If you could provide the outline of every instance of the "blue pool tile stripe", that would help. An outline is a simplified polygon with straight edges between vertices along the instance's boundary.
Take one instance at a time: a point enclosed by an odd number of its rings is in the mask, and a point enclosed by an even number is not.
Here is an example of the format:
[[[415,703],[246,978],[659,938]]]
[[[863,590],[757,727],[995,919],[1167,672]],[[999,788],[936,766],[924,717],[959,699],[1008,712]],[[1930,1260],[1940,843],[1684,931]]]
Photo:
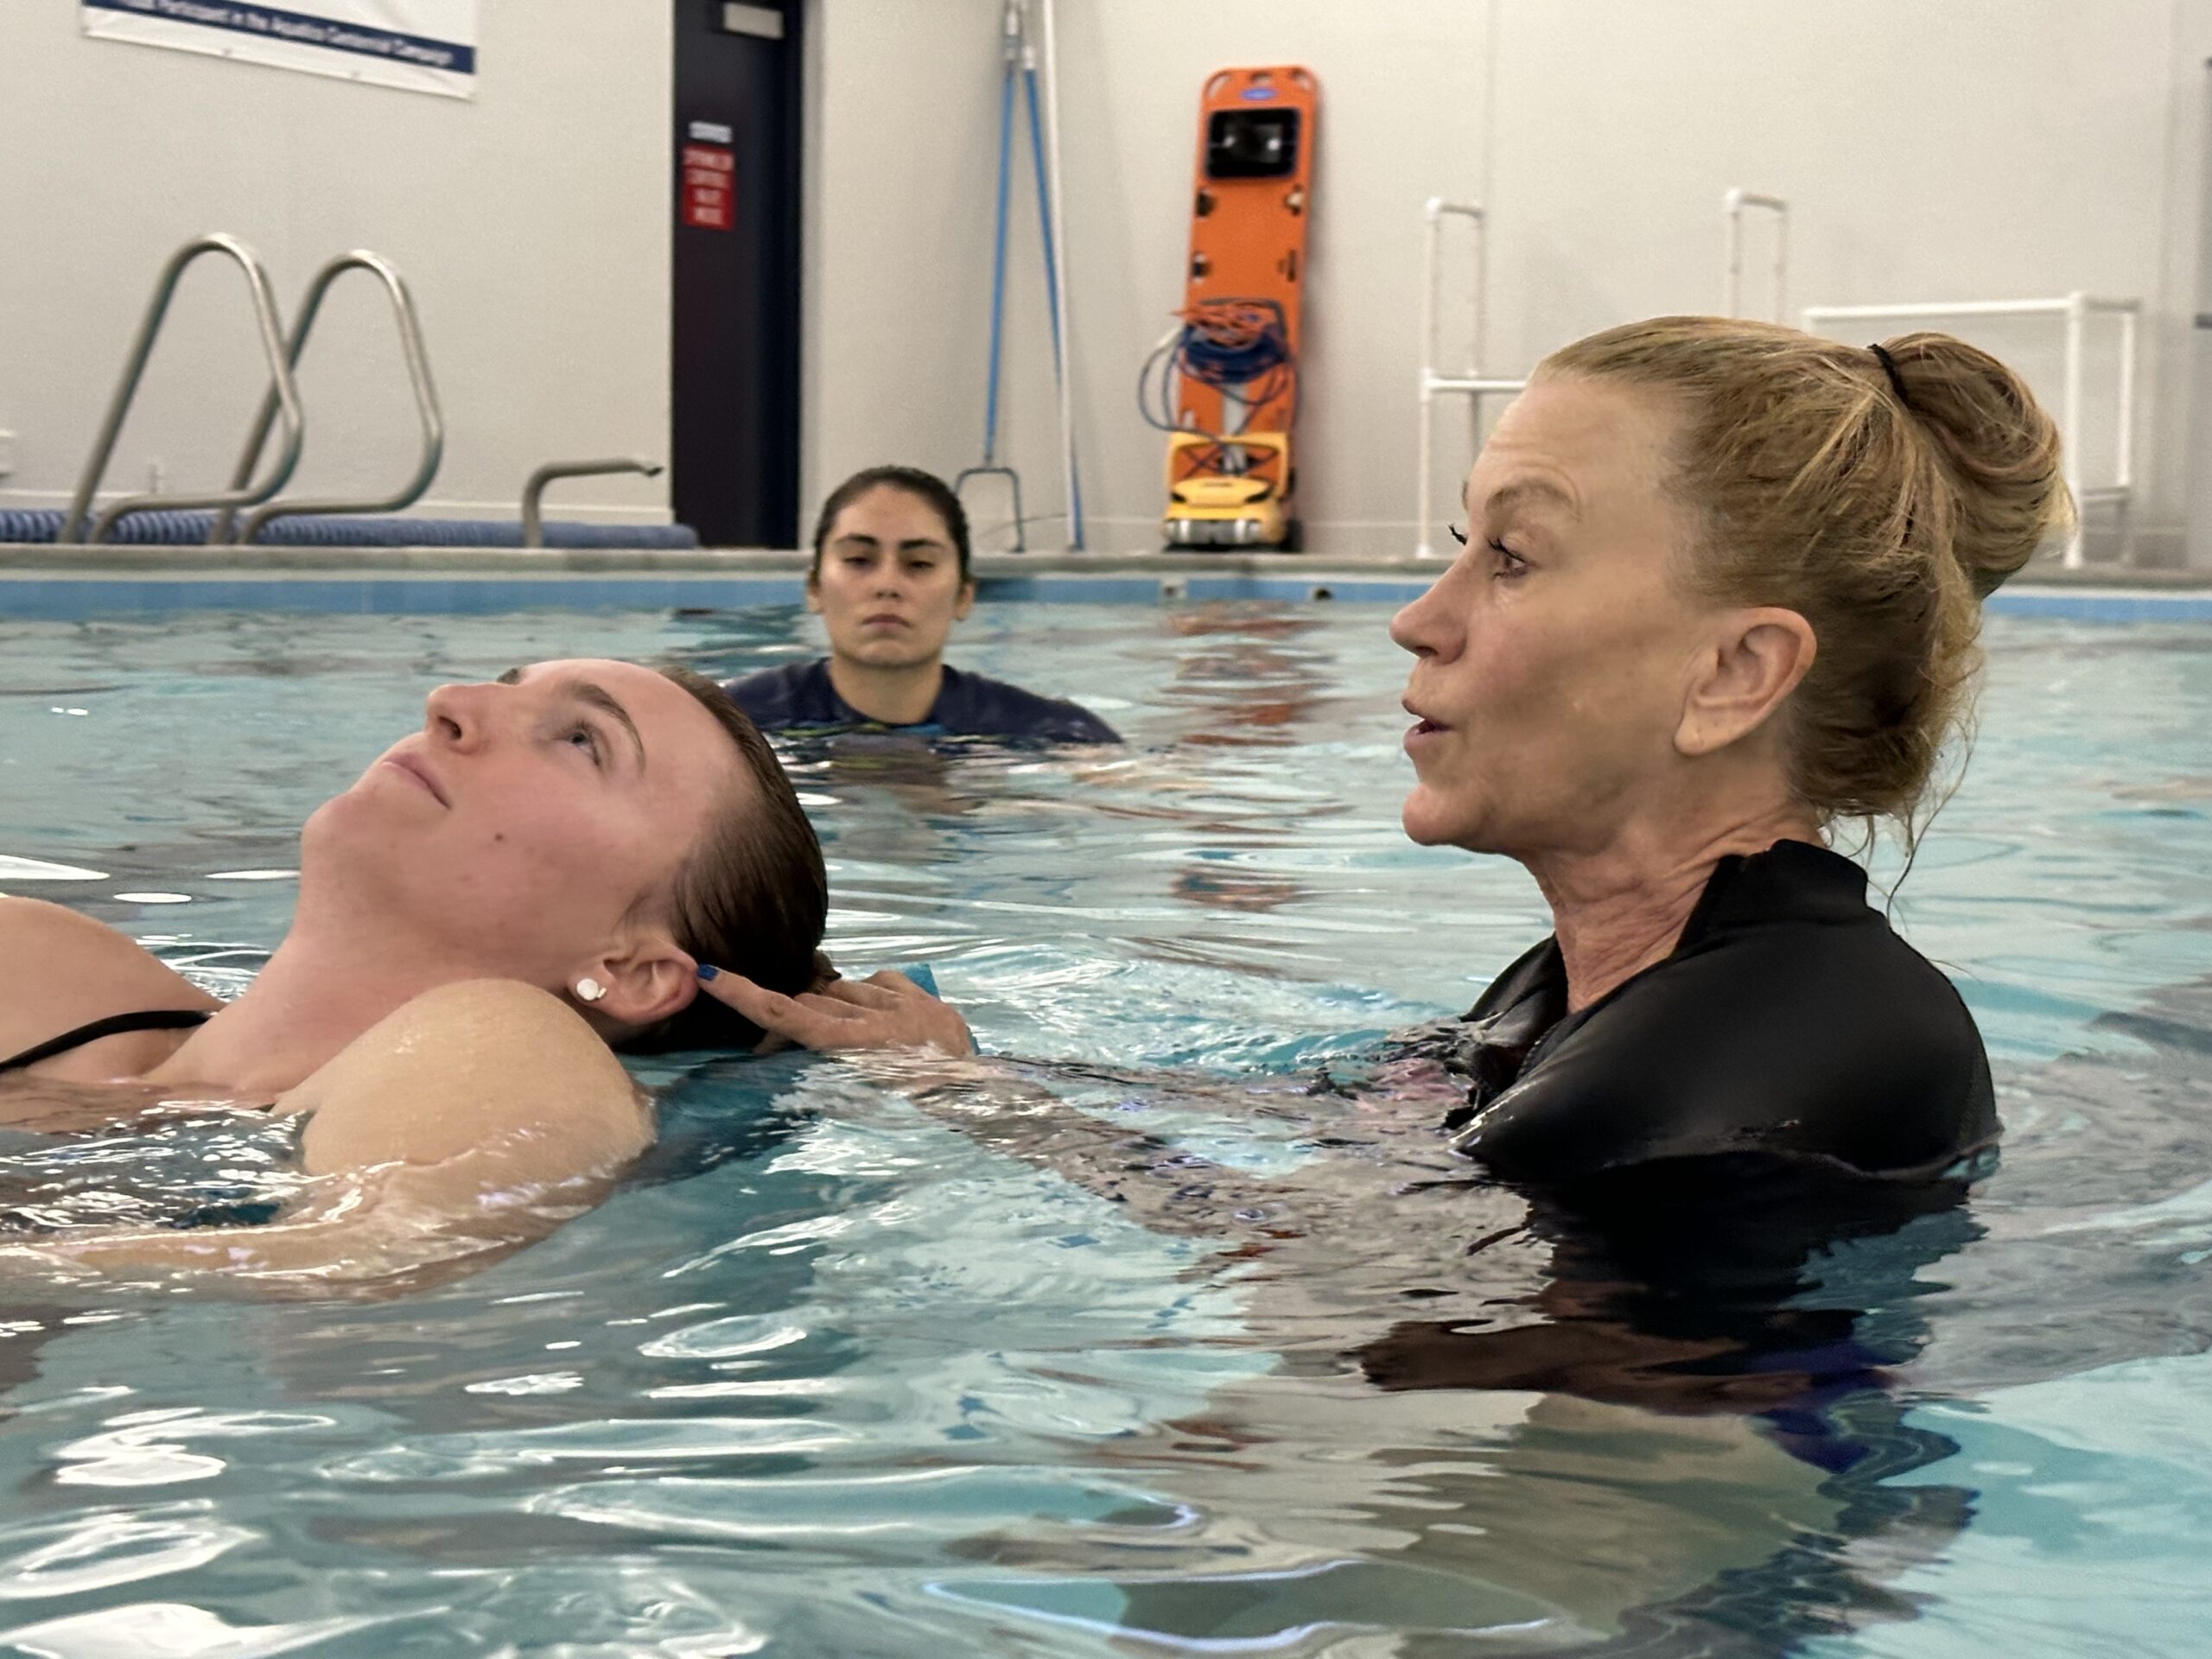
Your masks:
[[[483,614],[537,609],[726,608],[800,603],[804,584],[800,572],[683,570],[445,574],[418,570],[163,573],[143,569],[105,575],[60,574],[49,569],[0,570],[0,618],[61,620],[180,611],[240,610],[297,613]],[[1233,601],[1403,605],[1427,591],[1427,582],[1402,575],[1364,575],[1317,570],[1308,576],[1196,572],[1065,574],[982,577],[978,588],[986,601],[1137,605]],[[2004,589],[1986,602],[1990,613],[2107,623],[2212,621],[2212,589],[2051,588]]]
[[[1238,574],[1178,576],[1046,575],[1034,577],[984,577],[978,586],[985,600],[1037,602],[1146,603],[1177,598],[1192,601],[1249,601],[1407,604],[1425,594],[1432,583],[1414,577],[1347,575],[1319,570],[1310,576],[1294,577]],[[2212,586],[2201,589],[2033,588],[2000,591],[1984,604],[1987,613],[2113,622],[2212,620]]]
[[[2107,589],[2055,588],[2001,590],[1985,601],[1985,610],[1993,613],[2109,622],[2212,621],[2212,590]]]

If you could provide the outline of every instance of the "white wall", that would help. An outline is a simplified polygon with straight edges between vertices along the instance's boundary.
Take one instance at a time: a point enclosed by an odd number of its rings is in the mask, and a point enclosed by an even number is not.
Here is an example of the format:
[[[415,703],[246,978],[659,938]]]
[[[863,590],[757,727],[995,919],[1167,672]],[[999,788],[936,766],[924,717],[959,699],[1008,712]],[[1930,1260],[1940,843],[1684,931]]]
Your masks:
[[[1847,7],[1718,0],[1059,0],[1077,402],[1093,546],[1153,545],[1163,445],[1135,409],[1136,369],[1179,302],[1198,91],[1224,64],[1303,61],[1323,82],[1300,468],[1311,542],[1322,552],[1402,552],[1409,547],[1422,200],[1472,196],[1493,211],[1491,365],[1518,372],[1565,339],[1630,316],[1719,303],[1720,192],[1739,183],[1796,201],[1791,304],[2101,291],[2142,296],[2152,309],[2139,412],[2148,550],[2171,556],[2186,496],[2210,0],[1859,0]],[[669,13],[658,3],[485,5],[480,96],[465,104],[81,37],[69,3],[0,5],[0,428],[18,435],[0,502],[65,502],[155,269],[169,246],[201,230],[229,228],[262,248],[288,303],[323,256],[357,245],[389,253],[416,284],[453,435],[426,511],[507,511],[527,470],[546,456],[663,449],[667,434]],[[895,457],[952,474],[982,449],[1000,0],[813,0],[804,453],[810,499],[854,467]],[[172,488],[222,480],[260,384],[238,287],[212,265],[190,276],[110,481],[136,490],[158,461]],[[413,440],[397,357],[373,288],[353,278],[339,289],[303,378],[314,422],[296,489],[377,493],[406,472]],[[1061,509],[1044,305],[1026,154],[1018,159],[1003,449],[1024,471],[1033,516]],[[664,517],[664,485],[618,478],[568,486],[563,513]],[[1979,334],[2055,391],[2051,332],[2011,326]]]
[[[363,245],[391,257],[415,289],[450,435],[443,469],[417,512],[511,513],[526,474],[543,459],[631,452],[660,459],[667,446],[671,16],[665,6],[561,0],[482,6],[479,92],[467,103],[81,36],[76,5],[43,0],[0,9],[0,428],[16,434],[15,474],[0,480],[0,505],[66,505],[159,264],[177,244],[210,229],[234,232],[261,251],[288,316],[309,275],[331,253]],[[209,257],[188,272],[108,478],[112,493],[143,489],[157,461],[173,490],[223,486],[264,381],[238,273]],[[309,419],[307,449],[288,493],[388,493],[409,474],[416,450],[411,406],[380,289],[357,274],[334,289],[301,375]],[[665,480],[607,479],[570,483],[552,499],[561,515],[664,521]]]
[[[1398,545],[1408,517],[1420,211],[1427,194],[1472,189],[1481,152],[1459,110],[1482,93],[1484,8],[1440,0],[1389,6],[1317,0],[1061,0],[1059,39],[1075,380],[1090,546],[1115,549],[1156,545],[1165,441],[1139,417],[1134,389],[1140,363],[1180,304],[1199,88],[1211,70],[1229,63],[1306,61],[1324,83],[1317,213],[1310,246],[1302,439],[1304,512],[1330,551]],[[822,245],[809,280],[809,495],[860,467],[894,458],[950,474],[978,460],[982,442],[999,95],[998,0],[826,0],[821,18],[817,216]],[[1021,471],[1033,518],[1063,510],[1047,320],[1027,140],[1018,107],[1002,448]],[[1056,521],[1033,528],[1032,544],[1060,545]],[[1435,102],[1405,96],[1410,66]]]
[[[1518,372],[1564,340],[1630,316],[1719,307],[1721,193],[1734,184],[1788,195],[1796,205],[1790,305],[2058,296],[2075,289],[2140,296],[2151,308],[2138,417],[2147,550],[2171,557],[2187,484],[2189,316],[2194,311],[2204,54],[2212,45],[2212,8],[2202,0],[1865,0],[1840,7],[1745,0],[1058,0],[1078,410],[1093,546],[1154,545],[1162,446],[1135,410],[1137,366],[1179,302],[1198,95],[1206,73],[1223,65],[1302,61],[1323,85],[1300,446],[1309,544],[1331,552],[1409,550],[1422,201],[1431,194],[1480,200],[1492,210],[1491,368]],[[974,461],[981,443],[997,79],[997,0],[824,0],[818,49],[817,255],[810,279],[809,485],[818,490],[855,467],[897,457],[949,472]],[[1020,215],[1008,415],[1033,514],[1059,506],[1036,245]],[[2056,397],[2056,331],[2006,323],[1972,330]],[[2108,359],[2093,359],[2088,469],[2109,466]],[[1456,482],[1439,467],[1440,503]]]
[[[2171,188],[2168,86],[2177,15],[2172,0],[1860,0],[1847,6],[1775,5],[1758,0],[1614,0],[1551,7],[1501,4],[1491,175],[1499,226],[1495,305],[1516,367],[1567,340],[1639,313],[1717,308],[1719,299],[1718,196],[1731,183],[1778,193],[1794,203],[1789,321],[1802,305],[2052,296],[2075,290],[2140,297],[2152,307],[2143,397],[2146,520],[2170,524],[2177,515],[2185,419],[2171,353],[2191,302],[2161,269]],[[2054,321],[1856,324],[1847,338],[1872,340],[1921,326],[1945,327],[1980,341],[2018,367],[2055,409],[2062,379]],[[2081,452],[2090,482],[2110,475],[2116,361],[2109,333],[2091,361]],[[1746,280],[1747,302],[1765,291],[1757,274]]]
[[[840,479],[863,467],[896,460],[950,475],[976,459],[981,446],[997,115],[999,0],[811,0],[803,27],[810,44],[805,265],[802,305],[804,355],[802,500],[806,512]],[[1023,410],[1023,460],[1050,469],[1035,407]],[[1026,331],[1044,327],[1041,304],[1021,307],[1022,353],[1037,356]],[[1037,256],[1025,251],[1020,274],[1029,276]]]

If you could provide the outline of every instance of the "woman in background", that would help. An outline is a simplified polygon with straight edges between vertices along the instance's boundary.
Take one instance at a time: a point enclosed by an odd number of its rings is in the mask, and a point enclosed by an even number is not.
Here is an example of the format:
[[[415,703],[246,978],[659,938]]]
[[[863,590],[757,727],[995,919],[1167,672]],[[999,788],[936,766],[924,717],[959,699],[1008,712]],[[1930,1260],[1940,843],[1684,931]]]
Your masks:
[[[956,493],[935,475],[911,467],[886,465],[855,474],[830,493],[817,519],[805,593],[808,608],[822,617],[830,649],[828,658],[763,671],[728,683],[724,688],[760,728],[814,732],[886,728],[927,736],[980,737],[1035,742],[1119,743],[1115,731],[1085,709],[945,664],[942,656],[953,624],[969,614],[975,598],[967,519]]]

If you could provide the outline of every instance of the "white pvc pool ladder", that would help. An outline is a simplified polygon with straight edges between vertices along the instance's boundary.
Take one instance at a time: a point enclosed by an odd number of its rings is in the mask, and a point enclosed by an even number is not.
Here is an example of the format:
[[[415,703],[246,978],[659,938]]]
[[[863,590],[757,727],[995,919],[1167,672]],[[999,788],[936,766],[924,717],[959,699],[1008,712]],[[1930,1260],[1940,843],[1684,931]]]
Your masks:
[[[1469,397],[1471,425],[1479,437],[1480,401],[1487,396],[1512,396],[1525,389],[1526,379],[1491,376],[1483,369],[1486,340],[1486,214],[1483,207],[1430,198],[1424,207],[1427,224],[1417,445],[1417,556],[1426,559],[1440,556],[1431,542],[1430,486],[1433,457],[1434,399],[1442,395]],[[1473,226],[1475,243],[1471,289],[1472,326],[1465,368],[1448,376],[1438,369],[1442,226],[1448,217],[1463,217]],[[1776,320],[1781,317],[1786,297],[1789,201],[1777,195],[1735,188],[1726,192],[1721,203],[1724,225],[1723,315],[1738,316],[1741,308],[1745,210],[1752,207],[1771,213],[1775,219],[1771,302]]]
[[[1785,313],[1789,203],[1779,196],[1734,188],[1725,193],[1722,204],[1725,253],[1722,315],[1731,319],[1741,316],[1745,209],[1756,207],[1773,214],[1774,230],[1770,321],[1781,321]]]
[[[2057,418],[2065,479],[2076,508],[2076,520],[2062,559],[2066,569],[2079,569],[2084,563],[2082,517],[2092,504],[2114,505],[2121,518],[2124,561],[2132,539],[2134,483],[2133,474],[2133,407],[2141,302],[2133,298],[2101,297],[2076,291],[2061,298],[1807,308],[1802,315],[1808,332],[1835,332],[1822,326],[1843,322],[2011,316],[2056,316],[2064,319],[2064,349],[2061,405]],[[2078,441],[2082,426],[2085,335],[2091,316],[2116,316],[2120,324],[2114,476],[2110,484],[2091,486],[2083,480]]]
[[[1485,213],[1483,207],[1430,198],[1424,207],[1427,224],[1422,323],[1422,359],[1419,384],[1417,459],[1416,556],[1426,559],[1440,556],[1430,540],[1433,522],[1430,498],[1435,399],[1441,396],[1465,397],[1469,401],[1471,429],[1479,437],[1481,402],[1488,395],[1515,395],[1525,388],[1526,380],[1488,376],[1482,366],[1485,340],[1486,305]],[[1446,218],[1463,217],[1473,226],[1475,242],[1471,290],[1472,328],[1465,369],[1457,374],[1442,374],[1437,366],[1442,226]]]

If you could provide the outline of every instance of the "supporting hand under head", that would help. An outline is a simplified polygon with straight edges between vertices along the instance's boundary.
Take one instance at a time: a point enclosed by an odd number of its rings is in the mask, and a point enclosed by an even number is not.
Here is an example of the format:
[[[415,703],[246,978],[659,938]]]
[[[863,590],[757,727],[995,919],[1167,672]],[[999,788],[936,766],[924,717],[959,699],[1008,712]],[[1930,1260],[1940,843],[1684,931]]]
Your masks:
[[[762,1029],[815,1050],[921,1048],[961,1058],[976,1052],[968,1025],[957,1011],[896,971],[885,970],[861,981],[837,979],[794,998],[768,990],[741,975],[701,964],[702,993],[715,997]]]

